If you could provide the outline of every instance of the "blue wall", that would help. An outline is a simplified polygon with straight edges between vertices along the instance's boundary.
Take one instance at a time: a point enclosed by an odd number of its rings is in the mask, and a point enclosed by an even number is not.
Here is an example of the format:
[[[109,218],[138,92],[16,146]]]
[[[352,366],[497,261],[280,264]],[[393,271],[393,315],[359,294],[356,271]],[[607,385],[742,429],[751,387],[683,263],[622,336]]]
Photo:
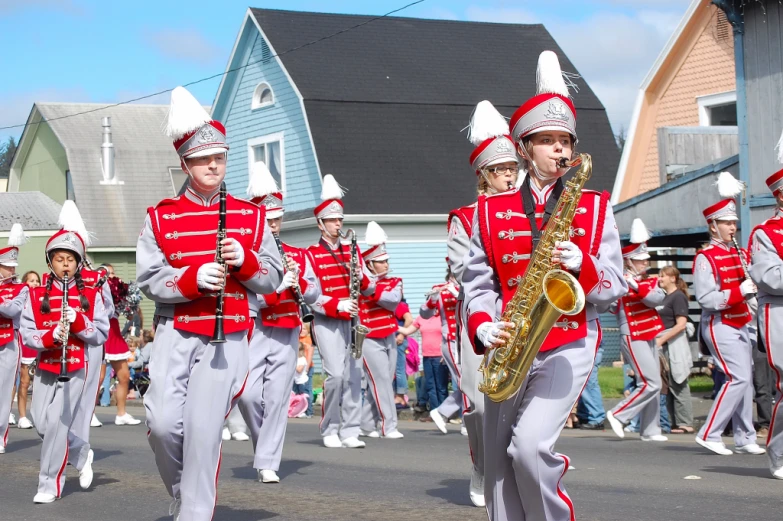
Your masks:
[[[424,301],[424,295],[433,285],[445,281],[446,263],[445,259],[447,252],[445,240],[444,242],[399,243],[387,243],[387,250],[390,255],[390,267],[393,271],[392,276],[402,278],[404,296],[414,317],[418,316],[418,309]]]
[[[248,157],[247,144],[249,140],[280,132],[284,132],[286,191],[286,210],[293,211],[315,207],[319,202],[321,185],[316,164],[315,155],[306,125],[305,116],[299,98],[277,59],[269,57],[271,51],[251,20],[244,27],[230,68],[253,63],[242,70],[229,74],[214,104],[213,116],[225,123],[228,135],[229,151],[227,174],[227,187],[233,195],[244,197],[248,181]],[[252,98],[257,85],[263,82],[270,84],[275,98],[274,105],[251,110]]]

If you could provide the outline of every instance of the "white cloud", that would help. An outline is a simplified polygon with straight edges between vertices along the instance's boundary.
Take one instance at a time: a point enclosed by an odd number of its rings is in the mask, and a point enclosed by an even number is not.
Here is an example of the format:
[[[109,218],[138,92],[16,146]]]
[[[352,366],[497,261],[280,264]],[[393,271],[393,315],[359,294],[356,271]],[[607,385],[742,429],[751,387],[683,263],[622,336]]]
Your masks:
[[[151,46],[163,55],[177,60],[206,65],[214,65],[228,54],[220,46],[208,40],[202,32],[194,29],[165,29],[146,32],[144,36]]]

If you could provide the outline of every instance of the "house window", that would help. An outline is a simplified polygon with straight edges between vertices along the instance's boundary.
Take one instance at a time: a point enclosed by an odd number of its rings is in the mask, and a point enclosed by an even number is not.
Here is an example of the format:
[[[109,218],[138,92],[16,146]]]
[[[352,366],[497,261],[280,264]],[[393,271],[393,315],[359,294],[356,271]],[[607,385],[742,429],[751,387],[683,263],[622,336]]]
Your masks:
[[[65,174],[66,178],[66,200],[75,200],[75,193],[71,174],[70,170],[66,170]]]
[[[256,109],[273,105],[274,103],[274,95],[270,86],[266,83],[260,83],[256,88],[253,95],[252,104],[251,108]]]
[[[735,91],[697,97],[697,102],[699,110],[699,122],[700,126],[737,126],[736,93]]]
[[[172,192],[174,196],[178,195],[182,189],[187,180],[187,176],[180,166],[176,167],[169,167],[169,174],[172,186]]]
[[[249,173],[252,173],[254,164],[258,162],[264,162],[272,175],[281,191],[285,191],[285,172],[284,149],[284,134],[281,132],[272,135],[256,138],[248,141],[248,163]]]

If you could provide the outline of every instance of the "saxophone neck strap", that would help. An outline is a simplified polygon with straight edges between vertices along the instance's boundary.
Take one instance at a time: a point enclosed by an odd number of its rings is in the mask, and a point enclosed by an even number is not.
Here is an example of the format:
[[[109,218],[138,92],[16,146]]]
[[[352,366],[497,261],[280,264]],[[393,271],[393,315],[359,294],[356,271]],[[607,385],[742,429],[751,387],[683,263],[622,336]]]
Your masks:
[[[321,240],[324,244],[325,247],[330,254],[338,265],[342,266],[344,271],[343,276],[348,280],[348,284],[351,285],[350,276],[350,268],[342,259],[342,251],[343,245],[341,241],[338,241],[338,248],[341,254],[341,258],[339,258],[335,255],[334,250],[323,238]]]
[[[524,211],[529,221],[530,225],[534,251],[540,240],[541,236],[541,232],[546,226],[550,218],[556,207],[563,190],[563,185],[562,178],[558,179],[546,203],[541,229],[539,229],[536,220],[536,205],[533,197],[530,176],[526,176],[520,191],[522,198]]]

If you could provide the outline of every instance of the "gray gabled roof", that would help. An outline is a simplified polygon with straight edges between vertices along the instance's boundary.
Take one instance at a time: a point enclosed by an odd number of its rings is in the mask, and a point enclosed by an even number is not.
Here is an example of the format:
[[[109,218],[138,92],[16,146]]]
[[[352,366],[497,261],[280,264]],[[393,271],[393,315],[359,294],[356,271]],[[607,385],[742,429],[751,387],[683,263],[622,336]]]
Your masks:
[[[162,134],[161,127],[168,109],[168,105],[127,105],[115,106],[87,103],[36,103],[35,107],[45,119],[65,149],[74,189],[75,199],[87,227],[96,236],[92,247],[135,247],[148,207],[156,204],[164,198],[175,194],[168,168],[179,168],[180,161],[169,139]],[[111,116],[112,134],[115,151],[115,177],[124,184],[103,185],[101,156],[102,130],[101,119],[107,116]],[[106,109],[62,119],[54,119],[62,116],[102,108]]]
[[[0,192],[0,231],[9,231],[13,224],[18,222],[22,225],[25,231],[36,231],[55,230],[59,228],[57,220],[62,206],[41,192]]]

